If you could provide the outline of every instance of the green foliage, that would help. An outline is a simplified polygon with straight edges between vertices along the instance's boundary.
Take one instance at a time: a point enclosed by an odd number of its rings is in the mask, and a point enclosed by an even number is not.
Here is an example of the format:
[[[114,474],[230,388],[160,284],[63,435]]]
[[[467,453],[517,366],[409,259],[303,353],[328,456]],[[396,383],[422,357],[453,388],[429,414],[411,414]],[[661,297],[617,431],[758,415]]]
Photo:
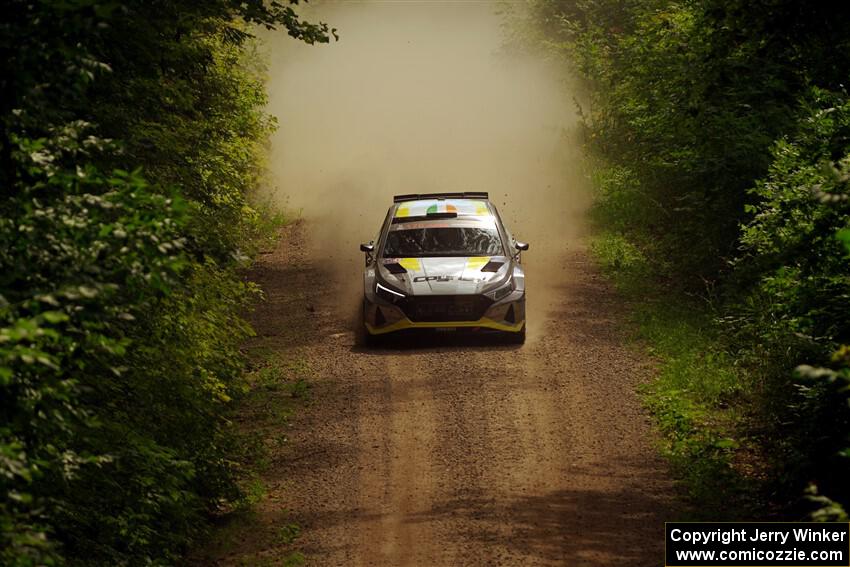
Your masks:
[[[738,272],[745,277],[757,278],[757,284],[748,292],[746,318],[761,341],[776,341],[789,344],[791,334],[800,337],[803,343],[798,348],[809,354],[822,356],[831,349],[830,341],[850,340],[850,312],[845,308],[850,286],[850,269],[843,244],[835,235],[846,225],[850,206],[845,168],[850,160],[850,102],[841,96],[814,91],[794,134],[777,142],[773,151],[774,158],[767,176],[758,182],[752,192],[757,198],[757,203],[748,207],[754,218],[743,227],[741,238],[744,252],[738,259]],[[790,354],[792,359],[798,358],[799,352]]]
[[[734,335],[751,347],[743,354],[758,358],[761,365],[767,367],[765,413],[776,421],[774,428],[778,433],[770,444],[773,453],[782,456],[776,467],[789,492],[801,490],[810,481],[842,503],[850,502],[845,480],[850,473],[850,462],[837,454],[847,443],[850,432],[850,409],[838,373],[828,379],[787,380],[800,361],[826,363],[839,346],[850,341],[850,311],[846,307],[850,292],[850,268],[846,249],[840,237],[850,218],[847,165],[850,160],[850,98],[814,88],[804,101],[797,129],[775,143],[770,171],[751,191],[758,199],[748,209],[753,216],[741,233],[742,252],[736,263],[736,275],[743,283],[741,297],[733,306]],[[832,362],[841,363],[840,355]]]
[[[711,317],[702,305],[663,293],[653,282],[645,257],[621,234],[599,230],[592,240],[592,253],[632,307],[632,322],[636,337],[658,363],[656,379],[640,388],[643,399],[652,412],[664,437],[663,449],[678,477],[684,479],[692,500],[699,503],[690,516],[694,520],[745,519],[751,517],[753,504],[749,493],[753,485],[741,473],[736,454],[750,451],[749,440],[741,433],[738,423],[746,419],[741,407],[747,393],[746,375],[734,367],[732,354],[724,350]]]
[[[590,86],[590,104],[583,114],[589,153],[597,165],[598,198],[593,214],[600,231],[594,250],[629,295],[650,298],[640,327],[662,359],[661,375],[649,401],[679,455],[693,454],[694,467],[714,461],[688,446],[704,447],[720,422],[720,439],[737,439],[722,452],[731,452],[729,465],[753,477],[768,479],[775,502],[792,505],[810,482],[817,486],[820,502],[833,498],[837,507],[849,504],[847,451],[850,417],[847,402],[846,359],[829,357],[850,341],[850,264],[845,246],[850,240],[850,175],[850,108],[844,86],[850,61],[850,7],[783,0],[702,0],[675,2],[668,0],[536,0],[523,26],[534,40],[566,59]],[[693,345],[685,341],[696,311],[709,325]],[[664,302],[650,300],[661,292]]]
[[[208,2],[32,2],[7,1],[0,29],[0,129],[0,378],[0,564],[20,566],[173,564],[186,545],[204,529],[208,515],[244,498],[235,480],[234,441],[227,418],[232,397],[240,393],[243,362],[238,345],[252,332],[240,316],[257,291],[237,273],[269,227],[247,200],[262,176],[264,144],[275,123],[264,114],[263,69],[254,62],[249,33],[253,25],[285,28],[290,35],[310,43],[328,40],[328,27],[300,21],[289,4],[223,0]]]
[[[20,144],[16,157],[29,172],[30,184],[20,188],[20,198],[5,201],[0,226],[0,280],[2,288],[0,343],[4,445],[11,447],[17,459],[2,477],[4,492],[19,495],[5,506],[20,527],[33,523],[20,540],[15,530],[5,533],[13,550],[27,541],[22,552],[40,563],[38,548],[47,548],[38,526],[43,523],[74,526],[75,514],[99,501],[84,492],[89,477],[100,477],[104,469],[115,466],[116,456],[101,445],[114,445],[119,424],[111,421],[106,413],[117,404],[131,403],[124,396],[137,385],[127,359],[142,320],[178,282],[186,263],[183,251],[187,208],[183,200],[154,193],[137,172],[114,171],[107,178],[91,163],[80,162],[76,171],[45,167],[41,178],[35,176],[40,162],[58,163],[77,150],[77,140],[67,128],[59,137]],[[162,448],[148,445],[149,452],[176,466],[183,464]],[[120,449],[142,450],[149,439],[130,438]],[[87,513],[97,518],[104,513],[96,508]],[[149,387],[161,388],[153,375]],[[141,455],[139,462],[157,463]]]
[[[292,519],[286,510],[279,510],[273,523],[258,515],[255,506],[260,500],[271,496],[274,500],[281,487],[267,486],[263,479],[271,473],[272,478],[292,449],[288,435],[291,418],[302,405],[310,402],[310,379],[312,370],[306,360],[291,356],[281,357],[280,353],[259,339],[250,342],[247,351],[249,371],[244,373],[238,390],[239,404],[230,417],[234,421],[238,442],[232,457],[239,463],[239,479],[243,495],[241,499],[231,502],[225,514],[220,514],[216,529],[196,545],[189,563],[215,564],[226,558],[228,562],[243,565],[260,565],[303,564],[305,557],[295,549],[302,530]],[[253,545],[245,547],[244,542],[245,534],[250,534]]]
[[[546,44],[565,54],[591,85],[591,102],[585,114],[590,150],[617,172],[628,171],[629,183],[619,185],[625,195],[613,198],[607,190],[603,205],[633,203],[636,209],[623,217],[613,210],[607,220],[628,224],[628,231],[642,241],[654,242],[658,257],[672,259],[660,272],[686,290],[701,290],[707,282],[714,282],[727,271],[727,261],[736,254],[738,230],[748,198],[747,189],[768,170],[773,141],[794,127],[799,97],[813,80],[825,88],[839,89],[844,79],[833,71],[846,63],[848,51],[835,50],[829,45],[847,45],[842,22],[846,21],[848,10],[805,6],[792,1],[738,2],[715,0],[681,3],[667,1],[603,0],[567,1],[541,0],[533,4],[533,16]]]
[[[637,287],[642,287],[643,283],[647,276],[649,268],[645,254],[635,245],[619,233],[605,232],[596,236],[591,243],[591,250],[603,267],[610,272],[616,272],[618,276],[616,282],[618,288],[631,290]]]

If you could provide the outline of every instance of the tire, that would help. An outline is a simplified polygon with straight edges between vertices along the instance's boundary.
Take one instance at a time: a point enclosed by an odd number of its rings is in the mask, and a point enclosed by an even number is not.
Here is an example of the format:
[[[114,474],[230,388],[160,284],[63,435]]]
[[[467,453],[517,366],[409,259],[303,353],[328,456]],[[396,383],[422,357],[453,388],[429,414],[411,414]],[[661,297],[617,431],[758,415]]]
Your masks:
[[[364,326],[362,331],[363,335],[363,343],[365,347],[372,348],[378,348],[384,345],[385,339],[384,335],[373,335],[366,330]]]
[[[361,346],[370,347],[375,346],[375,336],[370,334],[365,324],[367,304],[366,300],[364,297],[360,310],[360,314],[358,318],[357,341]]]
[[[387,335],[383,334],[375,335],[371,334],[366,327],[365,323],[366,319],[367,302],[365,297],[360,312],[358,336],[358,344],[359,344],[367,348],[378,348],[385,347],[389,339]]]
[[[525,323],[522,328],[519,332],[511,333],[507,333],[507,342],[510,344],[514,344],[521,345],[525,343],[526,337],[526,329],[527,325]]]

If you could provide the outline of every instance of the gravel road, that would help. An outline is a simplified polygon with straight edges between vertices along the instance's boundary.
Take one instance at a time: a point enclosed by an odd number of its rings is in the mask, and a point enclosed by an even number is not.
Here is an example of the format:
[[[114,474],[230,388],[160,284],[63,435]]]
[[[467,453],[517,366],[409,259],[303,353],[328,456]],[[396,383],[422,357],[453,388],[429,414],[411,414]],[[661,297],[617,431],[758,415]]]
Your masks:
[[[675,496],[665,465],[655,450],[653,432],[634,390],[652,371],[647,362],[624,344],[622,305],[578,244],[562,251],[563,278],[545,305],[539,305],[529,342],[522,347],[488,344],[466,340],[417,340],[387,349],[369,350],[356,344],[352,312],[332,275],[323,270],[324,262],[305,251],[310,225],[301,221],[287,228],[277,250],[262,257],[252,276],[264,289],[268,299],[252,317],[259,336],[254,341],[286,357],[305,359],[312,377],[312,401],[284,426],[289,440],[263,475],[268,491],[251,522],[230,529],[231,543],[205,560],[221,564],[278,564],[292,549],[303,553],[309,566],[364,566],[591,565],[646,566],[663,564],[663,521],[673,519]],[[298,523],[302,532],[294,542],[268,536],[289,523]],[[529,275],[530,301],[535,288],[533,270]]]

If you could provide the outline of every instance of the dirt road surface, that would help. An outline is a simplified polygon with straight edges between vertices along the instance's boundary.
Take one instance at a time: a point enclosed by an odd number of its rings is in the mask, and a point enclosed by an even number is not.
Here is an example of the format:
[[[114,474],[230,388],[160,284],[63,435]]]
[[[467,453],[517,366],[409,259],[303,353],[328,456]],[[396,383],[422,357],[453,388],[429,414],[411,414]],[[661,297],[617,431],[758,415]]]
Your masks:
[[[324,262],[305,251],[310,225],[300,222],[286,229],[278,249],[262,257],[252,276],[266,291],[267,301],[253,316],[259,345],[284,357],[305,359],[312,375],[312,401],[285,426],[290,442],[273,456],[263,479],[268,489],[254,517],[243,526],[231,526],[230,542],[201,562],[225,565],[283,564],[288,552],[298,549],[312,566],[474,566],[589,565],[646,566],[663,564],[663,521],[673,519],[673,489],[653,443],[653,434],[634,390],[651,370],[624,342],[622,306],[578,245],[562,250],[562,282],[549,304],[535,308],[543,316],[528,344],[518,347],[459,340],[420,341],[372,351],[356,344],[350,308],[340,305],[339,285],[323,268]],[[294,542],[273,535],[294,522],[302,532]],[[532,294],[535,286],[533,271],[528,278]]]

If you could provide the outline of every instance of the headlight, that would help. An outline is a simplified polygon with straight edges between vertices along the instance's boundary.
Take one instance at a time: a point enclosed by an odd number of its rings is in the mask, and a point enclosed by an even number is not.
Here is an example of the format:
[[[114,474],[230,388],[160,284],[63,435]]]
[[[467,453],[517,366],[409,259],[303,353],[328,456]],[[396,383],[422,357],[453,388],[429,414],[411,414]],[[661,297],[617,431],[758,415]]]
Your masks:
[[[389,302],[394,303],[401,300],[405,298],[405,295],[381,284],[376,282],[376,289],[375,291],[376,295]]]
[[[511,293],[514,289],[513,278],[509,278],[509,280],[503,285],[485,294],[495,302],[499,301]]]

